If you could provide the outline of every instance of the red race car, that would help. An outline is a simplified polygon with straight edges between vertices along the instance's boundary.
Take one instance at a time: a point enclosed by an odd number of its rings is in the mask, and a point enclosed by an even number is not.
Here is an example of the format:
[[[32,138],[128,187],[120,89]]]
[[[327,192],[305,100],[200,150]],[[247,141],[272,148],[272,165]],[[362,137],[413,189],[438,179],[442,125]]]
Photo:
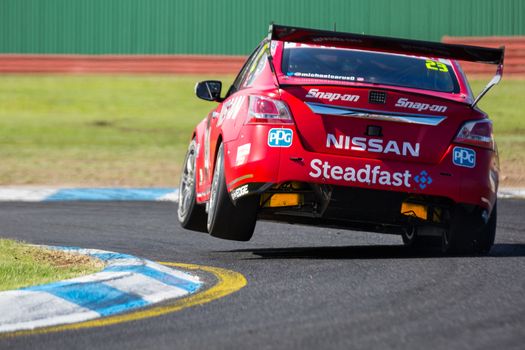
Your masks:
[[[496,228],[496,199],[499,175],[497,150],[492,133],[492,121],[476,105],[480,98],[501,79],[504,50],[382,37],[272,25],[268,35],[251,54],[225,96],[221,97],[221,81],[202,81],[195,86],[198,98],[220,103],[194,129],[184,163],[179,192],[178,218],[184,228],[206,232],[218,238],[245,241],[251,239],[257,219],[292,223],[378,232],[402,235],[405,244],[416,247],[437,242],[444,253],[488,253],[494,241]],[[498,65],[497,74],[477,98],[473,94],[456,59]]]

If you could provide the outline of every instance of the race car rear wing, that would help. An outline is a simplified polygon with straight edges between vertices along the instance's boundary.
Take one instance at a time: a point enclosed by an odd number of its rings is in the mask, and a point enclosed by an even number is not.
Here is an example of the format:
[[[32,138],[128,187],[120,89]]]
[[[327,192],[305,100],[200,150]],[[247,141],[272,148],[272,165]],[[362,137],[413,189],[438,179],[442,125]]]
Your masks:
[[[498,65],[496,74],[485,88],[475,99],[471,106],[474,107],[481,98],[495,85],[501,80],[503,72],[504,47],[498,48],[491,48],[434,42],[359,34],[293,27],[271,24],[269,30],[268,39],[281,41],[346,48],[362,49],[382,51],[395,53],[433,57]]]

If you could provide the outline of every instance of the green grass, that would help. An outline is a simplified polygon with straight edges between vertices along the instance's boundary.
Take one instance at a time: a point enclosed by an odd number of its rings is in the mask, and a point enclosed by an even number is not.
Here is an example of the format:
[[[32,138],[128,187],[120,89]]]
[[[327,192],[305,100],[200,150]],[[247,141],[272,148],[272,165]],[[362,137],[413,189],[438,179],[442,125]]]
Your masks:
[[[525,101],[525,79],[506,78],[504,77],[501,83],[493,88],[479,103],[480,108],[489,114],[494,123],[494,133],[500,155],[501,173],[502,186],[516,186],[525,187]],[[486,84],[486,80],[476,80],[471,82],[471,86],[476,93],[480,91]]]
[[[10,290],[28,286],[37,285],[85,275],[99,271],[103,268],[103,264],[99,261],[82,255],[78,255],[36,247],[12,240],[4,239],[0,239],[0,290]]]
[[[196,81],[213,78],[223,80],[226,89],[233,76],[159,76],[137,75],[122,76],[100,75],[0,75],[0,185],[145,186],[173,186],[177,184],[179,170],[192,129],[216,104],[197,99],[192,91]],[[522,115],[525,92],[525,80],[505,79],[481,101],[480,105],[494,120],[496,137],[499,144],[505,172],[505,164],[519,167],[518,171],[510,167],[507,173],[524,173],[525,119]],[[487,81],[472,81],[473,89],[479,91]]]
[[[510,78],[507,79],[503,78],[502,82],[491,89],[479,103],[479,107],[489,114],[494,121],[495,133],[501,135],[508,135],[515,134],[525,136],[525,119],[523,115],[525,90],[525,80]],[[475,94],[479,93],[485,86],[489,79],[484,80],[475,80],[471,81],[471,86]]]
[[[195,82],[205,78],[190,76],[177,77],[169,76],[64,76],[50,75],[36,76],[0,76],[0,184],[91,185],[120,186],[126,185],[145,186],[174,186],[177,182],[178,172],[192,128],[213,108],[214,104],[197,99],[193,92]],[[230,81],[233,77],[210,77]]]

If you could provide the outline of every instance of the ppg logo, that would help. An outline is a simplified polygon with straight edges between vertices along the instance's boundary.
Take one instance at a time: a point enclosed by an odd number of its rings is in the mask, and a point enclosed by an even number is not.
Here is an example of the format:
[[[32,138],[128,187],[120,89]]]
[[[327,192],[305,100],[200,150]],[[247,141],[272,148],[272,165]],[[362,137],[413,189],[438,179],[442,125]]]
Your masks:
[[[293,130],[289,129],[274,128],[269,130],[268,137],[268,146],[273,147],[289,147],[292,145],[293,135]]]
[[[476,164],[476,152],[473,150],[468,148],[458,147],[454,147],[453,152],[453,163],[458,166],[466,167],[470,168],[474,168]]]

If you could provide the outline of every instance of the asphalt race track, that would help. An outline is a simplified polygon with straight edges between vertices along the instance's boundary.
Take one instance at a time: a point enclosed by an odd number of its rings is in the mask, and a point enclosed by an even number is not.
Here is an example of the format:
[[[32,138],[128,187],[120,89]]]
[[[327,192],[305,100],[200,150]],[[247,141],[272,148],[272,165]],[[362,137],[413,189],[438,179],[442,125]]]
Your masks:
[[[158,261],[169,261],[221,267],[239,272],[248,279],[248,285],[236,293],[203,305],[156,317],[104,327],[0,339],[0,349],[215,349],[245,349],[398,348],[483,349],[524,349],[525,339],[525,200],[500,200],[497,242],[489,257],[441,257],[431,254],[416,256],[402,248],[400,237],[259,222],[253,240],[247,243],[229,242],[182,230],[176,221],[176,204],[147,202],[0,203],[0,236],[20,239],[35,243],[103,249],[127,253]]]

